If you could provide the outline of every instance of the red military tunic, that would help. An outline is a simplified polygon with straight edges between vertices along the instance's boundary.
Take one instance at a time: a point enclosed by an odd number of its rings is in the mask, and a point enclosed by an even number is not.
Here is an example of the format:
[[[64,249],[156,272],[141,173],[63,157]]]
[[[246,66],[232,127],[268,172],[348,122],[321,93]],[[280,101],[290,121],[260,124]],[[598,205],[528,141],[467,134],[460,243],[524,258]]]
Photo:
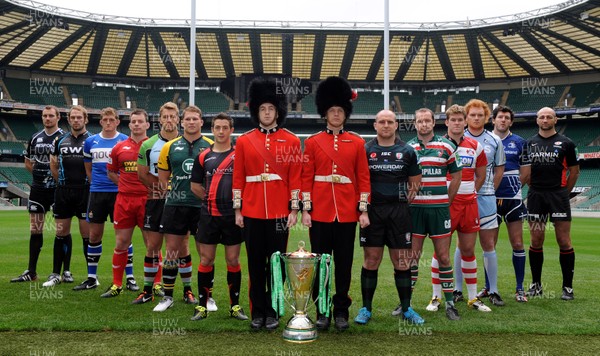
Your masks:
[[[242,216],[258,219],[272,219],[288,217],[290,211],[289,202],[293,196],[298,199],[301,183],[301,177],[302,159],[300,142],[299,138],[288,130],[277,128],[266,130],[262,128],[254,129],[240,136],[236,143],[234,163],[233,186],[234,202],[238,193],[242,198]],[[271,165],[266,161],[254,145],[253,142],[263,146],[272,157]]]
[[[365,142],[358,134],[342,130],[337,136],[327,129],[305,139],[304,162],[302,173],[302,189],[303,201],[312,200],[311,220],[322,222],[332,222],[337,219],[340,223],[356,222],[360,213],[356,208],[362,196],[364,202],[368,202],[370,198],[370,176],[365,148]],[[322,142],[327,146],[332,147],[338,158],[336,163],[323,149],[318,142]],[[349,172],[344,172],[342,167],[348,168]]]

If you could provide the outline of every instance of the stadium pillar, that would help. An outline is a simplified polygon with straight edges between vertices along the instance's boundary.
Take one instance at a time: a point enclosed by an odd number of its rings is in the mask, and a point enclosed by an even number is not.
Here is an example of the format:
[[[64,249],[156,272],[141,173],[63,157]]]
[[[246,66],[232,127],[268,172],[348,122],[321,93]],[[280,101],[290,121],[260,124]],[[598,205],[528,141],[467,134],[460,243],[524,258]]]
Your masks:
[[[196,45],[196,0],[191,0],[191,17],[190,40],[190,57],[189,80],[189,97],[188,102],[190,106],[195,104],[195,79]]]
[[[385,0],[384,3],[384,99],[384,103],[383,108],[388,110],[390,106],[389,95],[389,0]]]

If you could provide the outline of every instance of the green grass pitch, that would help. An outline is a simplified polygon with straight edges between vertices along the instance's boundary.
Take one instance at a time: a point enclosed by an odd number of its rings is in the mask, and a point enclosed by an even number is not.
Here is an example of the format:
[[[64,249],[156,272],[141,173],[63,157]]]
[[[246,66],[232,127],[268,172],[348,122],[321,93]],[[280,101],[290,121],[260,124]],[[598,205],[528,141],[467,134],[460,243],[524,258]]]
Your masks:
[[[420,277],[413,298],[413,306],[427,321],[422,327],[407,325],[390,314],[399,301],[394,287],[392,267],[386,252],[379,274],[379,280],[373,306],[373,318],[367,326],[352,325],[344,334],[336,331],[320,332],[318,340],[310,344],[298,345],[287,343],[281,337],[282,326],[275,332],[251,332],[247,323],[228,318],[228,298],[223,250],[220,246],[217,253],[214,295],[220,310],[210,314],[208,320],[189,322],[193,307],[182,303],[179,277],[175,292],[176,304],[165,313],[152,313],[155,303],[130,305],[136,295],[128,291],[114,299],[100,299],[100,294],[112,283],[111,265],[115,231],[107,224],[103,244],[103,254],[99,266],[100,287],[94,291],[72,292],[73,284],[61,284],[51,289],[43,289],[42,284],[52,269],[53,219],[47,215],[43,247],[38,266],[39,279],[31,283],[9,283],[10,279],[20,274],[27,267],[29,234],[27,211],[0,211],[0,337],[0,355],[115,354],[183,353],[227,355],[243,355],[398,354],[423,354],[434,355],[488,353],[522,355],[597,354],[600,349],[598,262],[600,247],[597,230],[600,225],[597,219],[576,218],[573,222],[572,238],[576,254],[576,265],[574,287],[576,300],[567,302],[561,300],[561,275],[558,260],[558,250],[553,231],[547,231],[543,277],[545,296],[522,304],[514,301],[514,273],[511,260],[511,248],[503,225],[497,248],[499,259],[499,290],[507,305],[487,313],[468,310],[464,302],[457,305],[462,321],[449,322],[442,311],[433,314],[425,310],[431,291],[428,258],[422,258],[420,266]],[[354,301],[350,313],[353,319],[361,305],[360,280],[362,253],[356,242],[351,295]],[[76,232],[73,236],[72,271],[77,284],[86,277],[80,237]],[[143,280],[143,256],[145,252],[140,232],[136,230],[134,237],[134,261],[135,275],[140,285]],[[299,240],[308,241],[308,230],[297,226],[293,229],[287,250],[295,249]],[[246,258],[243,248],[241,258],[243,276],[241,304],[248,313]],[[481,248],[476,246],[479,265],[479,285],[483,285],[483,262]],[[195,271],[199,260],[195,247],[190,245]],[[424,256],[430,258],[432,251],[431,242],[426,241]],[[284,324],[292,313],[286,304],[286,315],[281,319]],[[530,283],[530,271],[527,263],[525,283]],[[526,249],[530,235],[525,231],[524,236]],[[193,287],[196,294],[196,275],[194,271]],[[74,222],[71,231],[78,231]]]

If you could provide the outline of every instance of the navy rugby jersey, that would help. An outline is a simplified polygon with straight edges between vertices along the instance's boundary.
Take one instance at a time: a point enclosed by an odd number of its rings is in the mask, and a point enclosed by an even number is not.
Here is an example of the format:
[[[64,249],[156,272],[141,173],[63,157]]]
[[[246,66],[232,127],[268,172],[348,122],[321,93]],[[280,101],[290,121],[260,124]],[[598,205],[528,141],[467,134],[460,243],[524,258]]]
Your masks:
[[[85,140],[92,135],[87,131],[76,137],[70,132],[56,138],[54,142],[53,155],[57,157],[59,169],[58,185],[63,186],[67,185],[70,187],[82,187],[89,184],[85,170],[83,148]]]
[[[520,180],[520,167],[525,166],[530,164],[529,158],[524,152],[524,148],[527,142],[517,134],[509,133],[502,141],[506,158],[505,168],[501,182],[496,191],[496,197],[500,199],[522,199],[522,194],[521,190],[522,186]]]

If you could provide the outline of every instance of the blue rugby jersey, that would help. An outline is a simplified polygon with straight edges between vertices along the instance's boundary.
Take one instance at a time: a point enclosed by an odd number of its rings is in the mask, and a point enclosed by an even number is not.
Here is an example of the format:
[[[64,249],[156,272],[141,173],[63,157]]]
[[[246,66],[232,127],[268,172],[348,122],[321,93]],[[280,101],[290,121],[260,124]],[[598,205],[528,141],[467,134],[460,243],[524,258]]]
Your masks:
[[[118,192],[118,187],[107,177],[107,164],[110,160],[110,154],[114,146],[119,142],[126,140],[128,136],[124,134],[117,132],[113,138],[104,138],[101,133],[93,135],[86,140],[84,146],[84,162],[92,162],[92,179],[90,187],[90,192]]]
[[[522,199],[522,195],[519,169],[522,166],[531,165],[529,158],[525,153],[524,149],[526,142],[524,138],[510,132],[502,141],[506,158],[505,170],[500,184],[496,192],[496,197],[502,199]]]

